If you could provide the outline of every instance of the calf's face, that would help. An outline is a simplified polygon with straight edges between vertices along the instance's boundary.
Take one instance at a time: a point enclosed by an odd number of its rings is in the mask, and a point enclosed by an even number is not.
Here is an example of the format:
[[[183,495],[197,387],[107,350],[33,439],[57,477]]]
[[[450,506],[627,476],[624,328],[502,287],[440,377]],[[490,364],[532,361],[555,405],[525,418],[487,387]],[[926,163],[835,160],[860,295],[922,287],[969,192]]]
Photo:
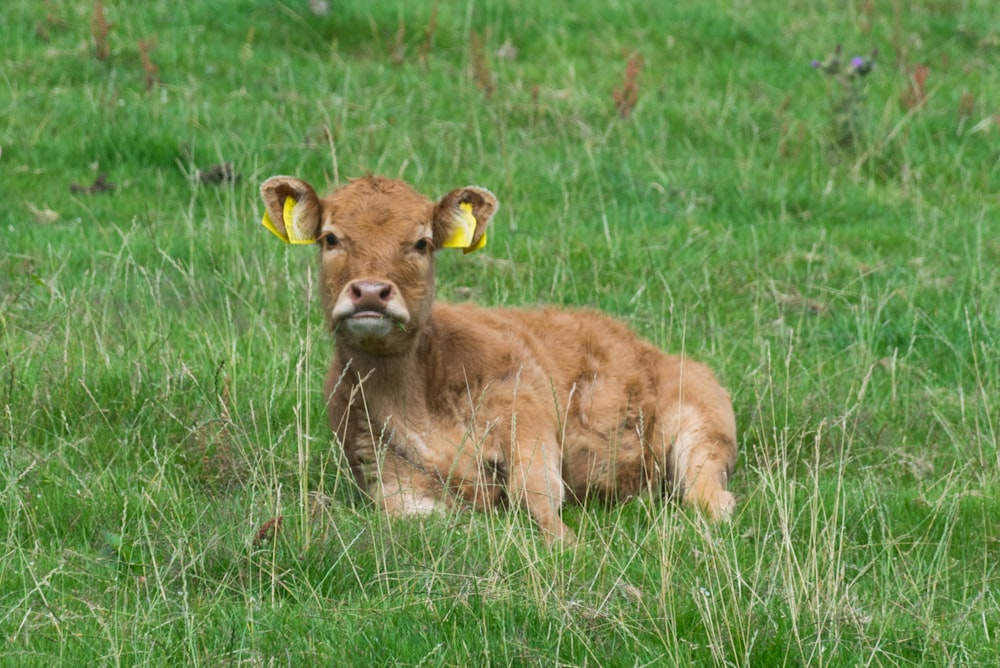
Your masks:
[[[339,346],[349,351],[376,356],[399,355],[410,349],[415,336],[429,320],[434,291],[434,253],[441,248],[462,248],[466,253],[484,246],[487,227],[497,209],[497,199],[487,190],[472,186],[456,189],[435,203],[417,193],[402,181],[375,177],[356,179],[321,200],[310,185],[294,177],[274,176],[260,187],[266,209],[263,224],[287,243],[316,243],[320,249],[320,290],[325,313]]]

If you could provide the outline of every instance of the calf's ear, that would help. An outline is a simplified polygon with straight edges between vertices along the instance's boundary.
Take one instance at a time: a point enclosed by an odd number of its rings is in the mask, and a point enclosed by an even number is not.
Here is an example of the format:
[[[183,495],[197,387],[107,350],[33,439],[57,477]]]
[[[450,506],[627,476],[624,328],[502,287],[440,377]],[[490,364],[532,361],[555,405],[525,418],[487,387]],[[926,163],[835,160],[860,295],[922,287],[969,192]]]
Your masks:
[[[261,223],[285,243],[296,244],[310,244],[315,242],[318,237],[321,220],[321,206],[315,190],[306,182],[290,176],[273,176],[262,184],[260,190],[266,209]]]
[[[488,190],[473,185],[454,190],[443,197],[437,204],[434,211],[433,230],[434,245],[438,248],[461,248],[466,253],[478,250],[486,245],[486,230],[499,206],[496,197]]]

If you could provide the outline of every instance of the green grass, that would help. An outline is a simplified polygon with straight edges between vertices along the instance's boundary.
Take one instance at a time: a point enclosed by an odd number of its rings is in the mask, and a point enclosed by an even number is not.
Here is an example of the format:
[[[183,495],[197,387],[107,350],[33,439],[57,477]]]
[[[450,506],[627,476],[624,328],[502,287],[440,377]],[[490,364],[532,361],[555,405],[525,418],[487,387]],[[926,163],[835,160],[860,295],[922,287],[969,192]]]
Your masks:
[[[439,2],[431,41],[432,3],[333,2],[329,15],[313,16],[306,2],[107,2],[109,59],[96,59],[89,0],[7,0],[0,16],[0,513],[0,663],[7,665],[880,665],[1000,665],[1000,194],[997,8],[993,2],[837,3]],[[326,424],[320,386],[332,350],[315,299],[315,253],[278,244],[261,226],[257,184],[274,173],[296,174],[323,188],[369,171],[405,178],[430,196],[470,183],[491,187],[502,203],[486,252],[439,257],[439,295],[497,305],[560,304],[604,308],[659,345],[709,362],[735,397],[742,449],[733,486],[741,505],[730,525],[710,526],[676,504],[642,499],[621,507],[570,507],[565,516],[583,540],[578,548],[549,552],[526,515],[456,513],[420,521],[386,521],[357,494]],[[834,82],[808,66],[839,43],[848,56],[879,48],[878,67],[863,81],[857,144],[837,149],[832,125]],[[631,54],[642,54],[638,103],[625,120],[613,101]],[[197,169],[231,161],[240,181],[216,187],[196,180]],[[930,66],[923,105],[904,104],[917,64]],[[160,83],[148,90],[139,41],[150,40]],[[70,192],[103,172],[116,189],[93,195]],[[282,526],[258,540],[258,530],[278,515]],[[517,57],[497,55],[508,40]]]

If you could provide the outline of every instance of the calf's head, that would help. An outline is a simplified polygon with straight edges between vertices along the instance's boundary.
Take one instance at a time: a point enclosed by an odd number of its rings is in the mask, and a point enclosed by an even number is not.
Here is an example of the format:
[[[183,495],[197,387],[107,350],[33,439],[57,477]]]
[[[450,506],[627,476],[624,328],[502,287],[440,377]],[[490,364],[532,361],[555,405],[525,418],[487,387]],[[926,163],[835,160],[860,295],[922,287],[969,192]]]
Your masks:
[[[497,200],[487,189],[471,186],[454,190],[435,203],[424,197],[402,181],[371,176],[353,180],[321,199],[307,182],[290,176],[274,176],[262,183],[261,194],[265,204],[264,225],[287,244],[317,243],[320,255],[320,290],[326,317],[340,347],[353,352],[383,357],[406,352],[430,316],[434,290],[434,252],[444,248],[461,248],[468,253],[485,245],[486,229],[497,209]]]

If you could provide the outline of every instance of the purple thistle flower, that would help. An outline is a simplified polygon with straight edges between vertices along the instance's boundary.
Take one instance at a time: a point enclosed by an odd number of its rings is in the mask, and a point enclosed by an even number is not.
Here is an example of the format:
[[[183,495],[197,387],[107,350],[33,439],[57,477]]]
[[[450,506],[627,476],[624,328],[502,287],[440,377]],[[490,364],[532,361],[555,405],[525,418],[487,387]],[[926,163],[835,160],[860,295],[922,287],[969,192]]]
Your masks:
[[[856,69],[860,69],[864,66],[865,62],[864,57],[857,56],[851,59],[851,66]]]
[[[811,68],[818,68],[821,66],[821,62],[818,60],[812,60],[810,64]]]

